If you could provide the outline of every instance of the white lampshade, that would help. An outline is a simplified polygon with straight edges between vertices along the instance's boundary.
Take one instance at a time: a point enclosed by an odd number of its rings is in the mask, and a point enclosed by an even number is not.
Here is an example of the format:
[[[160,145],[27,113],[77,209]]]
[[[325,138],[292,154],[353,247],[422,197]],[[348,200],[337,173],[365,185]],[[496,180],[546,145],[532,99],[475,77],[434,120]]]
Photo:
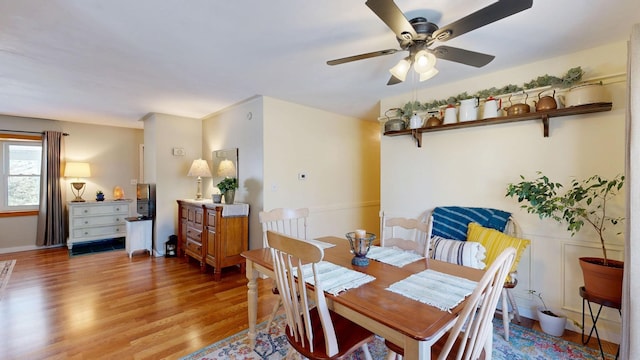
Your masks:
[[[420,78],[419,80],[420,82],[425,81],[431,78],[439,73],[439,71],[435,68],[433,68],[423,73],[420,73]]]
[[[202,196],[201,187],[202,181],[201,177],[211,177],[212,175],[209,168],[207,161],[202,159],[197,159],[193,161],[193,162],[187,176],[193,177],[197,177],[197,190],[195,200],[203,200]]]
[[[393,76],[402,81],[405,81],[406,77],[407,74],[411,66],[411,63],[406,59],[402,59],[392,68],[389,71]]]
[[[436,63],[436,59],[435,55],[424,50],[421,50],[416,53],[413,66],[415,71],[420,74],[427,72],[434,68]]]
[[[217,174],[217,176],[222,177],[236,177],[236,168],[234,164],[231,160],[227,159],[223,159],[220,163],[218,167]]]
[[[90,167],[90,163],[80,162],[67,162],[65,167],[64,174],[65,177],[80,178],[86,178],[91,176]]]
[[[209,168],[207,161],[202,159],[197,159],[193,161],[193,162],[187,175],[188,176],[189,176],[196,177],[194,176],[203,177],[211,177],[212,175]]]

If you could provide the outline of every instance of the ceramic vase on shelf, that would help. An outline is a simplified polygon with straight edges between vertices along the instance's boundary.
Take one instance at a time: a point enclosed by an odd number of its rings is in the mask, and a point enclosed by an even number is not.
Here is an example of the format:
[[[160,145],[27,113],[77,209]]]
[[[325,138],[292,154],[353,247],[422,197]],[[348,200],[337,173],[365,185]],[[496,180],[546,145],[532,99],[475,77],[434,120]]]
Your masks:
[[[225,204],[234,204],[235,190],[232,189],[224,192],[223,195]]]

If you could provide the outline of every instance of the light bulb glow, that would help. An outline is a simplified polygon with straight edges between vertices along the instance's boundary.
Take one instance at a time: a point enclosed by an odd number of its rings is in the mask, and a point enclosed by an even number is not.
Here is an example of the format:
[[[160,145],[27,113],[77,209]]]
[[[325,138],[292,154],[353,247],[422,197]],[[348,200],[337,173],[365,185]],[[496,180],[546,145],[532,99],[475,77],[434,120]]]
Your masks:
[[[428,52],[425,50],[421,50],[416,53],[415,58],[414,65],[414,69],[416,72],[421,74],[425,72],[429,71],[434,68],[436,62],[436,58],[433,54]]]
[[[433,68],[429,70],[420,74],[420,78],[419,80],[420,82],[425,81],[431,78],[439,73],[439,71],[435,68]]]
[[[406,77],[406,76],[411,65],[409,61],[405,59],[402,59],[392,68],[389,71],[392,75],[402,81],[405,81]]]

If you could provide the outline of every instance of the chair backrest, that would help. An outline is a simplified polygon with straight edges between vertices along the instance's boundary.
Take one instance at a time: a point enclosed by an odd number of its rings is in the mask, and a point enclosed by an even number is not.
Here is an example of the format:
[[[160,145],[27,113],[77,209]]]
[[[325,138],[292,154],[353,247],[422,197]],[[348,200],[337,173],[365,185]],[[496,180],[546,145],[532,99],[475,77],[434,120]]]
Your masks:
[[[285,313],[289,331],[291,336],[304,345],[310,347],[310,351],[313,352],[314,337],[312,320],[309,313],[310,305],[307,295],[306,287],[302,272],[302,264],[311,263],[314,279],[314,300],[320,319],[324,336],[327,355],[332,356],[339,352],[336,335],[326,302],[322,286],[317,273],[317,263],[323,259],[324,252],[319,246],[284,234],[267,230],[267,236],[272,255],[276,280]],[[296,277],[301,280],[296,282]]]
[[[423,256],[427,256],[427,251],[430,239],[428,235],[430,232],[431,223],[426,223],[422,222],[417,219],[413,219],[398,217],[387,218],[383,212],[381,212],[381,231],[380,246],[397,247],[406,250],[413,251]]]
[[[516,249],[509,247],[503,251],[487,270],[468,299],[463,310],[459,315],[453,327],[449,332],[449,337],[437,359],[446,359],[457,340],[459,346],[455,359],[478,359],[487,341],[489,336],[493,336],[493,327],[492,322],[498,301],[500,297],[504,284],[507,275],[516,255]]]
[[[259,220],[262,225],[263,235],[263,247],[268,247],[266,232],[269,230],[289,235],[296,238],[307,239],[307,219],[309,215],[309,208],[303,208],[296,209],[286,208],[278,208],[270,211],[261,211],[259,214]]]

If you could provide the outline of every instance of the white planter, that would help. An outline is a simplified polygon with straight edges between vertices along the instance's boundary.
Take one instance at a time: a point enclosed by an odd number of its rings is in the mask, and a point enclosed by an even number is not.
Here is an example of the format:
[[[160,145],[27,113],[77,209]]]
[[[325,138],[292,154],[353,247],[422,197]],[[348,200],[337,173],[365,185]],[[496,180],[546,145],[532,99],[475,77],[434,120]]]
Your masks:
[[[537,308],[537,314],[540,325],[543,331],[548,334],[554,336],[562,336],[564,332],[567,320],[565,315],[556,311],[552,312],[557,315],[556,317],[543,313],[544,308]]]

